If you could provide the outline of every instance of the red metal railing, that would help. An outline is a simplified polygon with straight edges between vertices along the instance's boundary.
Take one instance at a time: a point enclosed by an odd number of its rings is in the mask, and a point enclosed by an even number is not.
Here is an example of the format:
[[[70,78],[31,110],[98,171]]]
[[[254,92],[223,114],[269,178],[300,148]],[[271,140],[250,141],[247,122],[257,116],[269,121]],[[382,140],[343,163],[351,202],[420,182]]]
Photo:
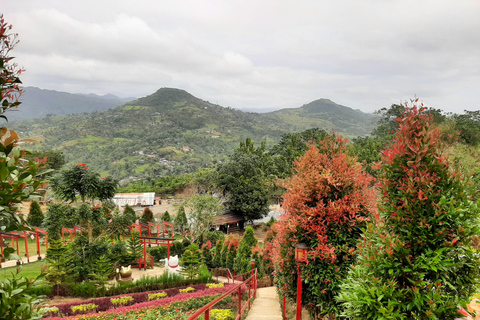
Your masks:
[[[208,270],[211,271],[212,271],[217,278],[217,282],[218,282],[218,278],[219,276],[227,278],[227,281],[229,284],[231,279],[233,284],[234,282],[235,284],[235,279],[231,272],[228,268],[212,268]]]
[[[251,299],[256,297],[257,283],[257,269],[255,269],[250,272],[247,272],[252,274],[248,279],[238,284],[224,294],[198,310],[191,316],[186,320],[193,320],[199,317],[204,313],[204,320],[210,320],[210,310],[219,302],[224,299],[228,296],[234,294],[236,291],[238,298],[238,311],[237,316],[234,320],[240,320],[242,317],[242,315],[247,307],[249,311],[251,307]],[[248,282],[248,299],[243,307],[241,298],[242,294],[241,290],[242,286],[247,285]]]

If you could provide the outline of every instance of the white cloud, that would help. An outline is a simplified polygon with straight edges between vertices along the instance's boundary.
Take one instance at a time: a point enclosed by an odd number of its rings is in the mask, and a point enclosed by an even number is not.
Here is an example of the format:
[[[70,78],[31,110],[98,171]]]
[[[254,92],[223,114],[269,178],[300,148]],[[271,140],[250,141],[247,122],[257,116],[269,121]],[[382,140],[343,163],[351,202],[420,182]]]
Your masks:
[[[123,96],[145,96],[164,86],[182,88],[201,98],[224,105],[252,110],[299,106],[319,98],[328,98],[340,104],[371,111],[417,95],[430,105],[450,111],[478,108],[480,79],[480,3],[475,0],[450,1],[446,0],[357,0],[334,1],[308,0],[299,2],[271,0],[258,1],[246,0],[239,2],[217,0],[201,1],[118,1],[108,0],[67,3],[58,0],[6,2],[3,10],[5,17],[19,34],[21,43],[15,50],[17,62],[28,70],[22,78],[25,85],[75,92],[111,93]]]

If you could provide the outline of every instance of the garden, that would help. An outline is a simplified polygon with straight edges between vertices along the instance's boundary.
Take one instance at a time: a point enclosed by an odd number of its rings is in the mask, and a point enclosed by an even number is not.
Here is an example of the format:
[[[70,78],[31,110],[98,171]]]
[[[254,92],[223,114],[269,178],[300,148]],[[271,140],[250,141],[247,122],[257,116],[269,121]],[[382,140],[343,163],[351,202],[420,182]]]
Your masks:
[[[205,312],[205,319],[240,319],[250,308],[258,287],[275,285],[280,299],[304,308],[310,319],[457,319],[477,319],[480,274],[478,193],[471,183],[476,177],[448,152],[459,138],[449,130],[443,131],[433,122],[435,113],[415,99],[401,106],[403,111],[391,121],[392,133],[376,164],[368,168],[354,156],[348,140],[337,134],[313,129],[302,148],[286,147],[287,153],[267,153],[263,142],[257,149],[249,138],[229,158],[214,169],[198,174],[196,194],[185,197],[178,205],[176,213],[155,216],[148,206],[140,212],[127,205],[121,209],[111,201],[118,189],[118,181],[111,177],[103,177],[83,162],[57,172],[48,168],[48,157],[29,160],[17,133],[4,127],[0,129],[0,246],[2,262],[17,261],[16,265],[0,271],[0,316],[4,319],[191,319]],[[0,33],[3,44],[1,78],[2,107],[0,114],[18,105],[20,71],[13,65],[5,67],[11,59],[8,54],[15,44],[15,37],[7,32],[12,28],[0,17]],[[242,215],[248,225],[242,234],[223,234],[214,224],[218,215],[228,210]],[[259,240],[251,223],[268,212],[268,201],[281,198],[282,212],[278,221],[268,222],[268,232]],[[48,191],[56,198],[43,213],[36,202]],[[47,253],[43,261],[21,264],[21,255],[34,256]],[[32,201],[27,218],[18,213],[19,207],[26,200]],[[147,275],[149,270],[161,270],[156,276]]]

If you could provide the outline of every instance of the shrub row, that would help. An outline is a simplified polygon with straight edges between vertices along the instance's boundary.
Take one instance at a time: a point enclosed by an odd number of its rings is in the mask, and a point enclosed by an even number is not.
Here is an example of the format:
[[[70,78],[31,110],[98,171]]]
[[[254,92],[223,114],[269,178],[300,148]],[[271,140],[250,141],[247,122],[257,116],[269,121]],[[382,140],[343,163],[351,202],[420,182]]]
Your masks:
[[[72,311],[72,307],[80,305],[83,305],[92,303],[98,306],[97,312],[104,311],[114,308],[117,305],[112,302],[113,298],[106,297],[104,298],[94,299],[58,305],[52,306],[59,309],[58,313],[64,316],[70,316],[76,314]],[[149,301],[148,296],[153,293],[157,293],[159,292],[146,291],[148,292],[143,292],[131,294],[129,297],[133,298],[133,304],[137,304],[143,302]],[[172,297],[179,294],[182,288],[172,288],[170,289],[163,290],[167,295],[167,297]],[[205,284],[191,286],[198,291],[203,290],[206,288]],[[125,298],[125,296],[114,297],[117,298]]]
[[[75,319],[81,317],[84,319],[111,319],[116,318],[121,314],[123,319],[124,314],[133,311],[134,311],[137,316],[143,310],[151,312],[153,308],[174,304],[173,307],[174,310],[181,310],[197,309],[219,296],[230,289],[232,285],[227,285],[224,287],[219,288],[207,289],[203,286],[204,290],[200,290],[200,285],[196,285],[198,291],[187,293],[172,292],[173,289],[168,292],[167,291],[168,297],[162,299],[142,302],[139,302],[133,305],[121,307],[114,309],[110,307],[105,312],[101,312],[106,304],[106,301],[110,302],[110,299],[99,299],[93,300],[98,307],[96,313],[85,316],[87,315],[75,315],[72,317],[67,318],[69,319]],[[64,310],[71,307],[74,304],[66,304],[58,306],[59,310]],[[65,319],[60,317],[49,317],[44,320],[56,320]],[[242,287],[242,292],[247,291],[246,286]],[[226,302],[231,301],[230,297]],[[82,301],[83,304],[89,301]],[[134,300],[137,301],[137,300],[134,296]],[[148,292],[147,295],[148,300]]]

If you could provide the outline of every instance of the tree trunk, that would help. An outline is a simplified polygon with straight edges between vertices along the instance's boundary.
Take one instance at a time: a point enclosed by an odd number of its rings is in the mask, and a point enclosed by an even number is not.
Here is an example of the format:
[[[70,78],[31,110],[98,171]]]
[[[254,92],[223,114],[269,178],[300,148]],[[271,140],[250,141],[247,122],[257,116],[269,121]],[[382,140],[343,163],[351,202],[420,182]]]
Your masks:
[[[91,222],[89,220],[87,223],[88,231],[88,236],[89,242],[90,244],[93,240],[93,227]]]

